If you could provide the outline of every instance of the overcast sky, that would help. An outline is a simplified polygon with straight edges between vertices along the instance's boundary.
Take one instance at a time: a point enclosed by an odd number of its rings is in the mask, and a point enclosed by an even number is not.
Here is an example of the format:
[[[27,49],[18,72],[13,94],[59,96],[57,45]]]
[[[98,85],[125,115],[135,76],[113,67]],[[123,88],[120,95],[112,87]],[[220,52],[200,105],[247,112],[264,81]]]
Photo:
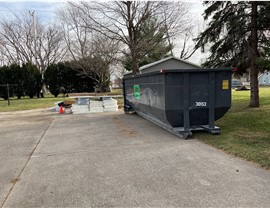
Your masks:
[[[41,0],[43,1],[31,0],[24,1],[22,0],[10,0],[8,1],[0,0],[0,16],[7,16],[9,15],[11,11],[16,12],[24,11],[26,12],[30,10],[35,11],[37,16],[43,21],[50,21],[54,19],[55,18],[55,14],[54,12],[61,7],[65,5],[66,0]],[[203,24],[203,20],[202,16],[204,9],[202,5],[202,1],[198,0],[197,1],[193,0],[192,1],[185,1],[190,3],[191,2],[191,6],[190,10],[192,19],[200,24]],[[197,64],[200,64],[201,60],[206,55],[202,55],[199,51],[192,56],[190,60],[191,61]],[[181,43],[180,45],[177,41],[175,47],[174,52],[176,56],[179,56],[181,48]],[[73,0],[71,1],[75,1],[77,0]]]
[[[11,12],[22,11],[27,11],[32,10],[30,11],[35,11],[37,16],[43,20],[45,21],[53,19],[55,17],[55,13],[54,12],[59,8],[65,4],[64,1],[55,1],[49,0],[45,1],[11,1],[6,1],[0,0],[0,9],[1,15],[9,15],[7,14]]]
[[[11,0],[7,1],[3,0],[0,0],[0,9],[1,13],[10,11],[19,10],[26,10],[24,11],[32,10],[36,10],[38,14],[43,16],[42,12],[43,13],[47,13],[46,16],[48,17],[53,16],[53,12],[65,4],[66,0],[41,0],[43,1],[29,0],[26,1],[22,0]],[[196,15],[200,15],[204,12],[203,11],[202,1],[197,0],[199,1],[189,1],[192,3],[191,12]]]

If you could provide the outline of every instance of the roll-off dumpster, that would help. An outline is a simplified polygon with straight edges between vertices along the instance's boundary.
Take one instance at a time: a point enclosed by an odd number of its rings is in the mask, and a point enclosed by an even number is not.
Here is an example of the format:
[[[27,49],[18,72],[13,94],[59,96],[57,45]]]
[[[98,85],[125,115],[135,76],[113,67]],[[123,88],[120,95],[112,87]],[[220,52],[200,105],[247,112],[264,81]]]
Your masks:
[[[192,135],[192,131],[199,130],[205,130],[213,134],[220,134],[220,128],[214,125],[214,121],[222,117],[231,107],[231,77],[232,69],[226,68],[224,69],[191,69],[169,70],[162,70],[154,72],[136,75],[127,75],[123,77],[124,110],[126,113],[134,111],[145,118],[181,137],[186,138]]]

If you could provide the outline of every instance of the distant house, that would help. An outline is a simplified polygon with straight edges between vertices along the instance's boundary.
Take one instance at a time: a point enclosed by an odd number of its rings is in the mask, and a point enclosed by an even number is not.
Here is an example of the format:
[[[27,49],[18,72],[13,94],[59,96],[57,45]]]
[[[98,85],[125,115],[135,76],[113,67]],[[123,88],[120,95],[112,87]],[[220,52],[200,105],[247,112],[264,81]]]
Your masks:
[[[259,85],[265,85],[270,86],[270,71],[267,71],[265,72],[258,77],[258,79]]]
[[[169,57],[160,60],[143,66],[139,68],[140,74],[163,70],[176,69],[199,69],[202,67],[200,66],[195,64],[175,57]],[[130,74],[133,72],[130,72],[125,75]]]
[[[145,73],[162,70],[175,69],[197,69],[201,68],[200,66],[187,61],[185,61],[175,57],[167,57],[169,58],[162,59],[158,61],[145,65],[139,68],[140,72],[141,73]]]

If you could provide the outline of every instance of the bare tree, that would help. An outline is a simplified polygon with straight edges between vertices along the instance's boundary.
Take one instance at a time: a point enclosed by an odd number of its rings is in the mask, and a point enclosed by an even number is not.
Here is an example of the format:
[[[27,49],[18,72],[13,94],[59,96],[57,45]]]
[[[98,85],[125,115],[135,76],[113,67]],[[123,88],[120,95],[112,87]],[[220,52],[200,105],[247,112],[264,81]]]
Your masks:
[[[180,50],[180,59],[187,60],[191,58],[198,50],[199,49],[195,48],[196,42],[195,40],[200,33],[200,32],[204,30],[208,22],[204,20],[203,19],[201,16],[196,16],[191,13],[189,18],[190,20],[188,26],[184,32],[180,34],[179,35],[178,40],[180,40],[180,44],[179,42],[180,47],[181,48],[177,50]]]
[[[6,56],[5,60],[9,61],[8,62],[7,64],[16,63],[21,64],[19,63],[26,62],[34,62],[33,49],[31,46],[33,45],[33,38],[31,38],[31,29],[32,31],[31,23],[31,19],[29,18],[25,18],[23,22],[18,16],[14,14],[15,18],[16,19],[5,19],[0,22],[1,29],[0,30],[1,42],[2,48],[1,46],[2,53]]]
[[[141,32],[142,27],[148,19],[155,18],[157,21],[156,28],[152,28],[156,31],[158,29],[167,30],[163,40],[173,36],[178,33],[185,31],[187,24],[187,4],[183,2],[142,1],[100,2],[85,2],[83,1],[78,3],[72,2],[68,2],[69,6],[74,8],[80,15],[80,20],[84,22],[86,28],[90,29],[110,38],[124,43],[127,47],[121,52],[131,54],[132,64],[131,68],[135,75],[138,71],[139,67],[138,64],[140,60],[145,55],[140,53],[140,49],[144,47],[144,51],[150,51],[158,44],[146,38],[147,34],[145,36],[141,36]]]
[[[190,58],[196,51],[198,49],[194,49],[194,46],[190,45],[189,44],[189,40],[190,42],[192,37],[190,33],[186,33],[184,36],[183,40],[183,44],[182,49],[180,55],[180,59],[186,60]]]
[[[68,58],[70,58],[74,60],[77,60],[81,58],[89,56],[90,50],[91,52],[92,41],[93,31],[89,28],[85,27],[85,24],[81,17],[82,15],[78,9],[69,5],[67,5],[67,6],[59,10],[58,10],[57,14],[62,26],[62,30],[64,35],[64,40],[67,47],[69,53]]]
[[[111,76],[114,72],[114,66],[118,63],[117,55],[119,48],[119,46],[117,42],[105,36],[97,36],[92,39],[91,51],[90,51],[88,56],[81,57],[80,59],[77,59],[72,62],[75,70],[77,70],[80,74],[85,75],[95,80],[100,91],[104,91],[109,85]]]
[[[91,78],[96,81],[97,85],[102,92],[105,88],[109,86],[111,75],[115,70],[114,66],[117,62],[118,53],[119,49],[119,41],[110,38],[97,32],[91,28],[86,26],[85,22],[82,18],[82,14],[80,9],[71,5],[67,5],[66,7],[58,11],[58,16],[61,21],[62,26],[64,33],[64,37],[66,45],[68,49],[69,59],[73,60],[72,63],[73,68],[81,74],[85,75]]]
[[[54,24],[50,26],[46,26],[37,19],[33,19],[33,13],[28,13],[18,14],[12,13],[10,17],[0,21],[0,34],[1,46],[0,48],[5,64],[9,64],[14,63],[21,64],[26,62],[30,62],[37,65],[42,75],[43,75],[47,67],[50,63],[54,63],[59,61],[63,58],[65,54],[65,50],[62,43],[63,35],[61,31],[58,27]]]

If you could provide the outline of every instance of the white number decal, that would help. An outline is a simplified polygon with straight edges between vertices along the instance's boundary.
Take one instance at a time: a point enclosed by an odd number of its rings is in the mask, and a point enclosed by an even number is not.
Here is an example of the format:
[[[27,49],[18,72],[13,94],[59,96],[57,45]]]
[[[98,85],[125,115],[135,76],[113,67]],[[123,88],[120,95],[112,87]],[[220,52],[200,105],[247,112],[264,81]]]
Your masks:
[[[208,104],[205,102],[196,102],[196,106],[206,106]]]

